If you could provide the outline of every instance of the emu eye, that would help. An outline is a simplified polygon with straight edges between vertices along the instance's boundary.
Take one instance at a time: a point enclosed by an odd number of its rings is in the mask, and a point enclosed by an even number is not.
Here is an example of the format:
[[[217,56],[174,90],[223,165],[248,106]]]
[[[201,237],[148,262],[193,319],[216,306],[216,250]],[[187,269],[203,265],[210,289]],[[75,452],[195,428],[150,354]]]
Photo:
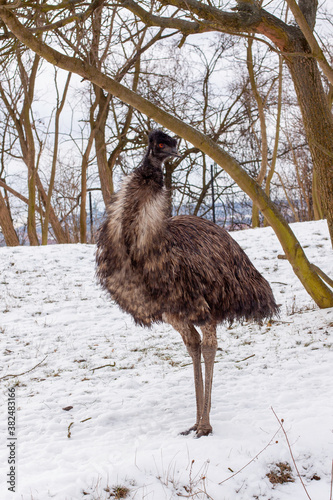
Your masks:
[[[163,149],[165,146],[165,144],[164,143],[160,143],[158,144],[159,148]]]

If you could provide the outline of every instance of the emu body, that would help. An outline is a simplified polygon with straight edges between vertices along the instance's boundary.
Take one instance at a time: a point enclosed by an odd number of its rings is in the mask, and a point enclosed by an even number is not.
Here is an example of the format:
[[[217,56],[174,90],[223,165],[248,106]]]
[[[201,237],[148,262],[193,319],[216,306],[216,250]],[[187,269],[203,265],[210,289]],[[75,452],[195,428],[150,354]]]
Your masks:
[[[97,245],[97,274],[101,284],[124,311],[132,315],[136,323],[146,327],[156,322],[166,322],[172,325],[181,335],[193,362],[197,409],[196,424],[189,430],[195,430],[198,437],[209,434],[212,430],[209,419],[214,360],[217,346],[216,325],[225,321],[244,320],[261,321],[274,315],[278,309],[269,284],[255,268],[245,253],[224,229],[211,222],[195,216],[183,216],[169,217],[169,197],[163,183],[162,163],[166,158],[177,154],[176,141],[160,131],[150,133],[148,150],[139,167],[123,181],[121,188],[113,197],[107,210],[106,219],[100,229]],[[201,354],[205,364],[205,385],[203,381],[201,367]],[[196,325],[202,329],[202,341],[197,330]]]

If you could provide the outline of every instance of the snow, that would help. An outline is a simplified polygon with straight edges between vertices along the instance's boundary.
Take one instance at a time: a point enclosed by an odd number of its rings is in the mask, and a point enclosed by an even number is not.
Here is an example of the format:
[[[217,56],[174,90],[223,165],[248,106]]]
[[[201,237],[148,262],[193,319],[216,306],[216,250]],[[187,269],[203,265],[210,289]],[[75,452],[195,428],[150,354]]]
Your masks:
[[[129,499],[163,500],[181,498],[225,500],[240,499],[299,500],[308,498],[295,469],[286,438],[274,413],[281,419],[302,480],[312,500],[330,500],[333,439],[333,310],[317,308],[294,274],[288,261],[276,258],[283,251],[271,228],[231,233],[271,284],[277,301],[281,306],[281,316],[271,323],[220,326],[218,330],[219,348],[215,365],[211,419],[214,431],[211,436],[195,440],[193,435],[183,436],[178,433],[194,424],[195,404],[192,365],[179,334],[167,325],[157,325],[150,329],[137,328],[131,319],[106,297],[95,282],[94,245],[74,245],[39,247],[0,248],[0,308],[1,404],[0,427],[0,490],[2,499],[43,500],[101,499],[116,498],[116,486],[129,488]],[[333,275],[332,251],[325,221],[292,224],[310,260],[329,275]],[[16,467],[16,492],[8,491],[7,403],[8,389],[14,387],[16,392]],[[290,463],[295,481],[272,485],[266,475],[280,463]],[[23,374],[16,377],[4,377],[12,374]]]

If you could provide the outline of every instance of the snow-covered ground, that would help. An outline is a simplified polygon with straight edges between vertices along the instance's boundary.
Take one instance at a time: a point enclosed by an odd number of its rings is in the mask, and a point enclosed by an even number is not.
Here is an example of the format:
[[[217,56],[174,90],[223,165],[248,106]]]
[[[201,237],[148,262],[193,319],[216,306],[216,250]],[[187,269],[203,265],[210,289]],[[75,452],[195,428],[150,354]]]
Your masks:
[[[56,500],[120,498],[125,491],[116,487],[129,488],[127,498],[153,500],[184,498],[224,500],[299,500],[308,498],[295,469],[286,438],[274,413],[282,420],[302,480],[312,500],[330,500],[333,447],[333,309],[319,310],[304,290],[287,261],[276,258],[283,252],[271,228],[232,233],[271,284],[278,303],[282,304],[280,318],[262,326],[252,324],[220,326],[218,331],[219,345],[215,367],[211,418],[214,434],[200,439],[178,434],[193,424],[195,419],[195,402],[191,361],[178,333],[167,325],[158,325],[149,330],[138,327],[108,299],[96,284],[94,274],[94,247],[79,245],[41,247],[0,248],[0,375],[1,379],[0,452],[0,499]],[[333,255],[325,221],[292,225],[310,260],[333,276]],[[7,423],[8,389],[15,387],[16,400],[16,493],[8,491],[9,455]],[[266,475],[283,463],[290,464],[294,481],[273,485]],[[6,375],[23,374],[14,378]]]

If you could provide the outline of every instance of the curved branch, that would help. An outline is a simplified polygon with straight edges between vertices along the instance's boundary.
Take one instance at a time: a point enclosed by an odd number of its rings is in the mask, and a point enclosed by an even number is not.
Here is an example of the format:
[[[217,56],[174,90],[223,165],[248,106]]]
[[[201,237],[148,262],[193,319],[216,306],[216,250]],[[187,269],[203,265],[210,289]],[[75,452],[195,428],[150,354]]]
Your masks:
[[[186,35],[216,30],[216,28],[208,23],[203,22],[189,21],[177,18],[169,17],[157,16],[145,10],[137,3],[132,0],[120,0],[119,3],[128,10],[140,18],[142,22],[144,22],[146,26],[157,26],[163,28],[168,28],[175,29]]]
[[[282,50],[286,49],[289,45],[294,30],[282,21],[263,9],[259,8],[255,1],[238,0],[237,5],[233,10],[235,12],[227,12],[212,6],[203,3],[197,0],[159,0],[159,3],[166,6],[171,5],[188,13],[195,17],[195,21],[192,22],[179,19],[168,18],[154,15],[146,11],[133,0],[119,0],[119,3],[135,14],[144,22],[150,26],[157,26],[177,29],[185,35],[190,34],[213,30],[231,34],[239,34],[253,32],[267,36],[272,41]]]

